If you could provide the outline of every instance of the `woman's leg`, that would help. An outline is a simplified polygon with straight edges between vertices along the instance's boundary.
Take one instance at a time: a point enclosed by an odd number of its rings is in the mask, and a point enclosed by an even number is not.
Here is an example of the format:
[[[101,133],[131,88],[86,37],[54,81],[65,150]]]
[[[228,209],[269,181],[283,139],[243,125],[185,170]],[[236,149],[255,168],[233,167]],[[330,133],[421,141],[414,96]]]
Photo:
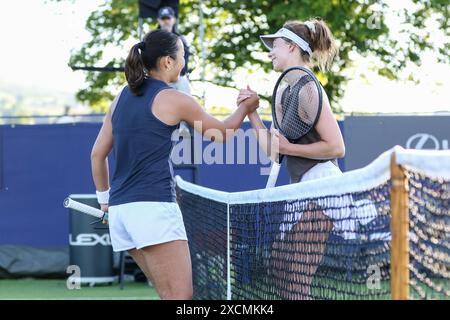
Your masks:
[[[326,248],[326,243],[332,228],[332,223],[330,219],[320,211],[306,211],[303,215],[299,222],[293,227],[292,241],[293,255],[294,259],[291,262],[291,288],[294,293],[294,299],[311,299],[311,286],[313,278],[321,261]]]
[[[311,286],[314,275],[322,259],[326,247],[326,243],[333,226],[331,220],[319,209],[311,206],[308,211],[304,212],[298,223],[295,224],[284,239],[279,239],[274,243],[272,251],[272,267],[276,285],[282,298],[295,300],[311,298]]]
[[[151,277],[151,275],[147,268],[146,262],[145,261],[143,253],[142,255],[142,250],[134,249],[130,249],[132,250],[128,250],[128,252],[133,259],[137,264],[149,281],[153,284],[153,280]]]
[[[192,298],[193,293],[192,282],[192,269],[188,243],[184,240],[177,240],[169,242],[145,247],[139,250],[141,257],[137,259],[143,261],[148,274],[149,279],[155,287],[161,299],[187,300]]]

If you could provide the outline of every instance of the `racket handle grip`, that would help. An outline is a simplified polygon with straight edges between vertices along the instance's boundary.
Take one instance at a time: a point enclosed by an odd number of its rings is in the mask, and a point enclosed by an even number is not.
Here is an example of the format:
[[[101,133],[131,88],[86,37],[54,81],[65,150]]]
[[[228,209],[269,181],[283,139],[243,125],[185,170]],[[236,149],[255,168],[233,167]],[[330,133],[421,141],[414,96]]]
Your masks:
[[[276,162],[273,162],[271,169],[271,170],[266,186],[266,188],[270,188],[275,187],[275,186],[278,176],[280,170],[281,164]]]
[[[69,208],[98,218],[102,218],[104,216],[104,212],[101,210],[76,201],[70,198],[66,198],[63,204],[65,208]]]

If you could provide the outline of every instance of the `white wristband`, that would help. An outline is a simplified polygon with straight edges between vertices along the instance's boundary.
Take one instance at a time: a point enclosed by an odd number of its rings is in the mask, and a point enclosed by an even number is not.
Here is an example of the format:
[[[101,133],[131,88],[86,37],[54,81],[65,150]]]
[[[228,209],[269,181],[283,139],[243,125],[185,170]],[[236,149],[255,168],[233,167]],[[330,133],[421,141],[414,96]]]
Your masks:
[[[109,193],[110,189],[109,189],[105,191],[96,191],[97,199],[99,204],[108,204],[109,200]]]

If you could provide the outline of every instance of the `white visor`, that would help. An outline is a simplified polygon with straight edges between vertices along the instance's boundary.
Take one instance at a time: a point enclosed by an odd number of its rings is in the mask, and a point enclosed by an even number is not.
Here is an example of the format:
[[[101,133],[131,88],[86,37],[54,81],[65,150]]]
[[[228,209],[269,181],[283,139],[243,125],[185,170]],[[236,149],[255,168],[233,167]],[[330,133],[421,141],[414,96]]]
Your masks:
[[[289,39],[295,43],[303,50],[307,52],[310,56],[312,55],[312,51],[308,43],[300,37],[293,32],[285,28],[282,28],[279,30],[274,34],[268,35],[264,35],[260,36],[260,38],[266,47],[270,50],[272,49],[274,39],[282,37],[285,38]]]

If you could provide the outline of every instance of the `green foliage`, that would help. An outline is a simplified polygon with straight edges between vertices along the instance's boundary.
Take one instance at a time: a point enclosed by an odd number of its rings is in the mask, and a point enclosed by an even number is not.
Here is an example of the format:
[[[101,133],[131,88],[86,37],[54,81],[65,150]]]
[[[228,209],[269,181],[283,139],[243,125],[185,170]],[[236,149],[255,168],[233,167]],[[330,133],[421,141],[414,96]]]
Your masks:
[[[433,50],[440,61],[450,63],[448,52],[449,44],[441,48],[433,46],[430,35],[425,26],[428,20],[432,19],[438,22],[441,30],[448,36],[448,26],[449,8],[448,1],[440,0],[411,0],[411,7],[396,13],[404,23],[402,32],[408,34],[408,40],[400,42],[391,35],[385,20],[386,13],[389,9],[384,0],[251,0],[247,1],[227,0],[204,1],[204,13],[207,79],[220,85],[233,86],[233,70],[240,68],[251,70],[263,69],[268,72],[272,65],[266,61],[262,61],[256,53],[266,51],[259,39],[260,34],[276,32],[286,20],[306,20],[313,17],[321,17],[327,22],[340,45],[340,52],[331,72],[323,74],[316,70],[336,110],[345,85],[348,79],[342,72],[353,64],[349,55],[353,50],[363,56],[376,55],[381,63],[378,73],[391,79],[397,79],[399,72],[410,62],[421,65],[420,54],[427,50]],[[92,35],[92,39],[72,54],[70,65],[97,65],[102,62],[104,48],[109,44],[120,48],[125,41],[138,38],[138,0],[110,0],[90,15],[86,27]],[[80,90],[76,96],[80,101],[88,103],[98,110],[104,109],[117,90],[117,86],[123,84],[125,80],[123,74],[86,72],[88,87]],[[194,39],[190,49],[193,53],[191,68],[200,68],[199,17],[199,0],[181,0],[179,28],[182,34]],[[122,66],[126,57],[120,57],[104,64],[111,66]],[[146,25],[147,30],[156,26],[154,22]]]

